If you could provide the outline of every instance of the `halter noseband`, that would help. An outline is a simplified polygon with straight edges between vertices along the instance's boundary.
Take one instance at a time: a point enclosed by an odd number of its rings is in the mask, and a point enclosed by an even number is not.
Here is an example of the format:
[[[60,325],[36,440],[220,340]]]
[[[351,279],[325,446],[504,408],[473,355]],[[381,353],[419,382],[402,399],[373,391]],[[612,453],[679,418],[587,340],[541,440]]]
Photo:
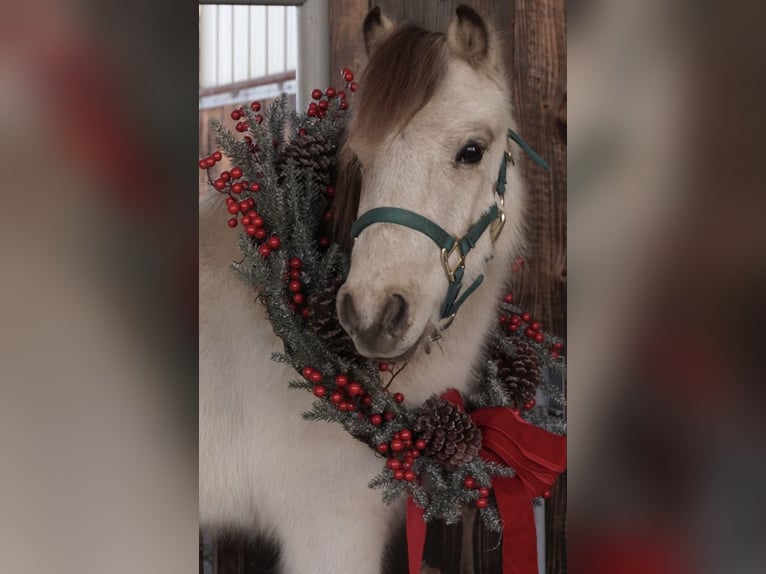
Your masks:
[[[479,275],[464,292],[460,294],[465,268],[465,258],[489,227],[493,246],[499,237],[505,222],[505,213],[494,203],[468,231],[462,238],[454,237],[433,221],[412,211],[395,207],[381,207],[366,211],[353,225],[351,231],[352,236],[355,240],[365,228],[374,223],[390,223],[405,226],[420,232],[431,238],[441,250],[441,261],[449,282],[449,285],[441,313],[442,329],[446,329],[452,322],[458,310],[466,300],[481,284],[484,278],[483,274]],[[514,161],[509,151],[505,151],[501,162],[495,189],[500,199],[500,205],[503,205],[507,181],[506,176],[508,160]],[[540,156],[535,153],[517,133],[509,129],[507,137],[514,141],[541,167],[546,171],[550,168]],[[454,267],[450,261],[456,250],[460,253]]]

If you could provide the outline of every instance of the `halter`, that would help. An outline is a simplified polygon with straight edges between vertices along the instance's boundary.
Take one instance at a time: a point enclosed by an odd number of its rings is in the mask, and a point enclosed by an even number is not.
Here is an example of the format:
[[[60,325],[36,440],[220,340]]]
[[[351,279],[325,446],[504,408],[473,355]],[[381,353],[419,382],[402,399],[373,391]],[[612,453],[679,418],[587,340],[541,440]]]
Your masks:
[[[507,182],[506,175],[508,160],[514,163],[511,153],[506,150],[502,158],[495,189],[500,201],[500,208],[496,203],[475,222],[463,237],[459,238],[451,235],[436,223],[412,211],[395,207],[379,207],[368,211],[358,218],[350,232],[355,240],[365,228],[374,223],[390,223],[411,228],[424,234],[434,241],[441,251],[441,261],[449,283],[441,313],[441,329],[446,329],[453,321],[458,310],[470,295],[480,286],[484,279],[484,274],[479,275],[461,295],[462,282],[465,270],[465,257],[475,246],[485,231],[489,228],[493,247],[504,227],[506,217],[502,209]],[[515,131],[508,129],[508,138],[514,141],[545,171],[549,170],[548,164],[528,146],[528,145]],[[454,265],[450,261],[457,250],[458,258]]]

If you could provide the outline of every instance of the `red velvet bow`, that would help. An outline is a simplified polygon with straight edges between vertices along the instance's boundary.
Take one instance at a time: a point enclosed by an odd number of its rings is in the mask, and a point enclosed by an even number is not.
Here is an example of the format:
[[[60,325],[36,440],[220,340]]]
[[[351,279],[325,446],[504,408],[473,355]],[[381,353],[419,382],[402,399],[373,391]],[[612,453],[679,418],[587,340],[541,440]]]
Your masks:
[[[500,407],[487,407],[471,413],[471,418],[481,430],[483,440],[480,455],[486,460],[509,466],[516,471],[516,476],[508,478],[495,477],[492,483],[499,512],[504,525],[503,538],[503,574],[534,574],[538,573],[536,535],[532,499],[539,496],[554,484],[558,476],[566,467],[566,439],[529,424],[511,409]],[[419,574],[426,537],[426,525],[423,519],[424,512],[409,498],[407,505],[407,533],[409,566],[410,574]],[[463,409],[462,398],[456,390],[450,390],[441,397]]]

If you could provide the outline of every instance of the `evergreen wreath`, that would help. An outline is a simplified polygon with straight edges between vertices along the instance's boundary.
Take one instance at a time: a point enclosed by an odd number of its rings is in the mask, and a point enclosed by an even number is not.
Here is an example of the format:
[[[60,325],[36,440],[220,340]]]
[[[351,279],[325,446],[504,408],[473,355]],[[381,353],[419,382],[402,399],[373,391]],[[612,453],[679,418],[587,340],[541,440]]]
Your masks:
[[[332,217],[336,157],[345,126],[348,93],[357,90],[351,70],[342,70],[346,90],[312,90],[312,101],[304,114],[289,110],[285,94],[273,101],[263,115],[259,101],[230,112],[240,138],[217,121],[211,121],[221,150],[199,161],[199,168],[207,171],[209,184],[225,196],[229,228],[243,227],[240,245],[244,257],[233,265],[261,300],[275,333],[283,340],[284,352],[272,354],[273,360],[291,365],[301,375],[288,384],[294,389],[312,392],[317,398],[311,410],[302,414],[308,420],[338,422],[352,437],[367,444],[381,460],[382,470],[368,485],[381,491],[387,505],[406,494],[422,509],[425,522],[440,518],[451,524],[459,521],[464,505],[476,505],[487,528],[499,532],[503,527],[492,491],[492,477],[514,477],[515,469],[479,457],[483,435],[468,413],[483,407],[507,407],[533,425],[560,436],[566,432],[564,393],[551,380],[565,381],[564,341],[542,330],[540,323],[514,304],[510,292],[499,302],[497,327],[488,335],[487,355],[462,408],[444,397],[433,397],[416,409],[406,409],[402,393],[389,393],[388,386],[405,365],[392,365],[360,357],[337,321],[334,296],[349,271],[349,255],[329,238],[328,227]],[[212,176],[211,171],[226,154],[234,167]],[[513,267],[517,271],[524,263],[518,258]],[[546,397],[545,405],[537,405],[536,398]]]

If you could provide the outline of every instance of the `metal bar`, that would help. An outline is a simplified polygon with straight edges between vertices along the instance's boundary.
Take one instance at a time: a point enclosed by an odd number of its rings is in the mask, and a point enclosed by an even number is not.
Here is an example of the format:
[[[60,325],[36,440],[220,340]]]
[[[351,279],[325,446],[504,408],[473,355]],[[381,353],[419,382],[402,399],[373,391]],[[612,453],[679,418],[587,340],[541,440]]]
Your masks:
[[[208,88],[200,89],[199,94],[199,98],[222,93],[234,92],[258,86],[289,81],[297,79],[295,71],[289,71],[281,73],[233,83]]]
[[[300,6],[306,3],[309,0],[199,0],[199,4],[236,5],[261,5],[265,6],[270,5],[293,6]]]
[[[318,88],[323,89],[329,85],[329,7],[328,0],[309,0],[297,10],[297,43],[298,47],[297,68],[297,108],[301,109],[307,107],[312,88]]]

